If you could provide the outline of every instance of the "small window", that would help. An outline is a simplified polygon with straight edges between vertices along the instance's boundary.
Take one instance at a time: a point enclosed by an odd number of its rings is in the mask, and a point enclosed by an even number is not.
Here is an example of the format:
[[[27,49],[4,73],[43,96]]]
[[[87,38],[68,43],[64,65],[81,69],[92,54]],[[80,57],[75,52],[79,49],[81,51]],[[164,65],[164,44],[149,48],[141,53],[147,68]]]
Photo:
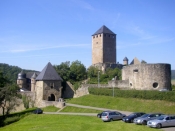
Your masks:
[[[130,86],[132,86],[132,83],[130,83]]]
[[[157,88],[158,87],[158,83],[156,82],[153,83],[153,88]]]
[[[98,37],[98,35],[95,36]]]
[[[134,69],[133,71],[134,73],[138,73],[138,69]]]
[[[95,43],[98,44],[98,42]]]
[[[101,38],[101,33],[100,36]]]
[[[95,38],[95,36],[92,37]]]

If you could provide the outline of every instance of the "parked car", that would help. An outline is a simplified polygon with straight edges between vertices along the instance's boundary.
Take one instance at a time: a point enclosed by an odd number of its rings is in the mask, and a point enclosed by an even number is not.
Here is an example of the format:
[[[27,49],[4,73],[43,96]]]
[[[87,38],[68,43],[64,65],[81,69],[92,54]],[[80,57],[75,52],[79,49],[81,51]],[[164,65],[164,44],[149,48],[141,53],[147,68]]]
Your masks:
[[[167,127],[171,126],[175,126],[175,115],[163,115],[154,120],[151,120],[147,122],[147,126],[157,128]]]
[[[107,111],[103,111],[103,112],[97,114],[97,117],[100,118],[101,118],[102,113]]]
[[[104,122],[107,121],[120,120],[124,117],[126,116],[126,115],[119,112],[113,111],[106,111],[102,113],[101,118]]]
[[[133,120],[138,117],[139,117],[145,114],[146,113],[140,112],[136,112],[131,114],[130,115],[123,118],[122,120],[125,122],[129,123],[133,123]]]
[[[162,115],[165,115],[161,113],[148,113],[150,114],[145,114],[140,117],[136,118],[135,118],[133,122],[136,124],[140,124],[147,125],[147,121],[155,119]]]
[[[39,108],[38,108],[32,112],[35,114],[42,114],[43,112],[43,110]]]

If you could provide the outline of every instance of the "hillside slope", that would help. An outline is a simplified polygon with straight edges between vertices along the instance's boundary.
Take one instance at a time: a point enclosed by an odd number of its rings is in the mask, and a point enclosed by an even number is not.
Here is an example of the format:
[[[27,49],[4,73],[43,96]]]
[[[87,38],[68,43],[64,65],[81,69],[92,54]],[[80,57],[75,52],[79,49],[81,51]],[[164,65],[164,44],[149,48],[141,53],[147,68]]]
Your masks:
[[[29,72],[33,70],[26,70],[16,66],[12,66],[4,63],[0,63],[0,73],[1,71],[4,75],[4,76],[8,78],[8,81],[9,79],[12,83],[16,83],[17,77],[18,77],[18,73],[20,73],[22,69],[24,72]]]

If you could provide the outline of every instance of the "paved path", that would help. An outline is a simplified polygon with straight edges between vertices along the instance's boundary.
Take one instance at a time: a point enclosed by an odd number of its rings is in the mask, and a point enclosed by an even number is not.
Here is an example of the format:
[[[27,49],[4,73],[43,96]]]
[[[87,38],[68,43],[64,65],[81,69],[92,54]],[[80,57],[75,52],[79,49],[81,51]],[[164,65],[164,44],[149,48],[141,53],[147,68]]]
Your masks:
[[[85,106],[74,104],[66,103],[66,106],[72,106],[81,108],[92,109],[104,111],[105,110],[117,111],[127,115],[131,114],[133,112],[123,111],[116,110],[112,109],[102,108],[87,106]],[[97,113],[78,113],[64,112],[58,112],[62,110],[60,110],[57,112],[43,112],[46,114],[58,114],[73,115],[77,115],[92,116],[97,116]],[[175,131],[175,127],[171,127],[167,128],[163,128],[160,130],[169,131]]]

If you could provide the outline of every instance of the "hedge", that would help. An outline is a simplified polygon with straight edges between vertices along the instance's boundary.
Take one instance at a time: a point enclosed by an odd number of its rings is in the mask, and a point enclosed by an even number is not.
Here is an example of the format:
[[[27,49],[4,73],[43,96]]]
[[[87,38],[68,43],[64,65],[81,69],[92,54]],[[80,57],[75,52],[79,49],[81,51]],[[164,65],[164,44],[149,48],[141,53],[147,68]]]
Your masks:
[[[118,97],[131,98],[135,98],[151,100],[163,100],[173,102],[175,102],[175,91],[171,91],[165,92],[149,90],[122,90],[114,88],[114,97]],[[113,89],[111,88],[96,88],[91,87],[90,89],[89,87],[89,93],[94,95],[98,95],[113,96]]]

